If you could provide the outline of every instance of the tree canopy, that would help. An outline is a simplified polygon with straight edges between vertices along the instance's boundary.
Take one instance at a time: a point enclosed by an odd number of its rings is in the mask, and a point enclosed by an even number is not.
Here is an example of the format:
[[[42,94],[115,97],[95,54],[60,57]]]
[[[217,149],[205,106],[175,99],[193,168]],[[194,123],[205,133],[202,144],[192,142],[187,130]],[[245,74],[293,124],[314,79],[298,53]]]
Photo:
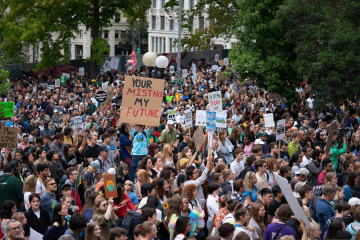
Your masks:
[[[116,19],[115,16],[121,12],[125,13],[131,20],[135,18],[144,18],[146,9],[150,7],[151,0],[139,0],[136,4],[130,0],[33,0],[29,1],[17,0],[5,1],[0,5],[0,11],[3,13],[10,9],[8,13],[3,15],[0,24],[0,29],[2,33],[0,41],[0,50],[4,51],[7,56],[11,57],[15,55],[18,46],[32,46],[39,45],[41,52],[41,59],[36,68],[40,69],[55,65],[59,62],[67,62],[69,59],[69,39],[74,38],[75,33],[80,32],[79,25],[83,23],[88,31],[92,31],[93,39],[91,47],[91,68],[90,75],[94,77],[97,70],[97,66],[104,58],[104,54],[109,51],[107,40],[101,37],[101,31],[111,26],[111,19]],[[136,8],[141,3],[144,7]]]

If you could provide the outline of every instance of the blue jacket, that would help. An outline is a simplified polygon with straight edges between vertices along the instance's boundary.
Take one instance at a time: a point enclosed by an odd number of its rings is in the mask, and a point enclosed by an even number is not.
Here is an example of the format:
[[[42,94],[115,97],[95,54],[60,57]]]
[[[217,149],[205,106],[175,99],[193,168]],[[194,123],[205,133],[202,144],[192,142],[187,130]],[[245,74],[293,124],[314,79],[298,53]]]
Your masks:
[[[122,160],[126,158],[131,158],[131,155],[130,155],[125,147],[126,146],[131,146],[132,142],[133,141],[129,139],[129,135],[121,134],[119,139],[120,145],[120,160]]]
[[[327,220],[331,218],[335,217],[335,212],[329,201],[326,200],[320,197],[317,202],[316,205],[316,210],[320,227],[321,231],[322,231],[324,227]]]

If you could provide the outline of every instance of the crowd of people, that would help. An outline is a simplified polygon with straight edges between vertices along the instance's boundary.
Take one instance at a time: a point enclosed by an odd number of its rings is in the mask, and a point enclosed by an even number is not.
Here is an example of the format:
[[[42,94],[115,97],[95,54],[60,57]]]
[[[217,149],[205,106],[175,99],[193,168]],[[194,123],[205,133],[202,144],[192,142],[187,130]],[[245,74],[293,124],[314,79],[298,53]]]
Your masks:
[[[316,97],[306,83],[301,86],[299,102],[293,103],[257,87],[253,79],[241,83],[234,71],[230,77],[221,79],[221,71],[213,72],[210,64],[194,61],[197,67],[198,78],[193,80],[190,68],[183,84],[172,81],[175,75],[165,71],[164,99],[162,105],[162,112],[158,126],[146,126],[146,118],[143,125],[120,122],[122,94],[126,72],[116,74],[108,72],[91,80],[87,72],[82,76],[74,72],[64,85],[54,89],[46,88],[54,84],[55,78],[43,75],[18,79],[10,78],[11,88],[6,96],[0,97],[0,102],[15,102],[14,117],[2,121],[1,126],[18,128],[17,149],[1,149],[0,160],[0,215],[1,225],[0,238],[11,240],[19,239],[34,240],[85,240],[189,240],[269,240],[360,239],[360,161],[357,156],[360,151],[360,131],[359,127],[360,103],[351,103],[349,109],[329,103],[327,108],[322,111],[315,111],[314,104]],[[221,91],[223,109],[226,113],[226,127],[210,133],[196,123],[196,110],[209,110],[208,92]],[[276,179],[275,174],[286,179],[297,202],[307,219],[297,218]],[[265,127],[264,114],[272,114],[275,123],[283,118],[286,122],[284,139],[276,141],[276,127]],[[110,105],[96,101],[96,93],[102,91],[104,81],[115,90]],[[113,175],[116,181],[116,197],[107,197],[108,186],[103,179],[107,175]],[[184,112],[187,108],[191,110],[193,123],[191,127],[185,128]],[[205,139],[200,148],[193,137],[197,130],[202,131]],[[82,126],[75,129],[73,119],[81,115]],[[176,111],[176,119],[168,119],[168,110]],[[146,77],[146,70],[138,71],[133,75]],[[335,123],[337,128],[333,131],[330,126]],[[310,222],[311,229],[305,222]]]

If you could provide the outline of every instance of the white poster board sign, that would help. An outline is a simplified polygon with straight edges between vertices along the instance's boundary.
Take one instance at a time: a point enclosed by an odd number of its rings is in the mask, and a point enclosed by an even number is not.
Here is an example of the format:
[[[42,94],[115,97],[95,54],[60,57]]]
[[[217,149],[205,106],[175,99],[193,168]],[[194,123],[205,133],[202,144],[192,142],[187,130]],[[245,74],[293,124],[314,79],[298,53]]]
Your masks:
[[[176,71],[174,71],[174,66],[170,66],[169,70],[171,75],[172,74]]]
[[[275,126],[272,112],[271,114],[264,114],[263,117],[264,115],[264,120],[265,126],[266,128],[270,127],[274,127]]]
[[[116,70],[118,69],[119,59],[120,58],[112,57],[111,60],[110,64],[110,68]]]
[[[222,111],[222,105],[221,92],[219,91],[215,91],[217,92],[212,92],[208,93],[209,105],[209,111],[212,112],[217,112]]]
[[[79,75],[82,76],[84,75],[84,67],[80,67],[79,70]]]
[[[103,91],[107,91],[108,83],[109,82],[105,82],[103,83],[102,84],[102,89]]]
[[[64,76],[68,79],[70,79],[70,74],[68,73],[62,73],[62,76]]]
[[[33,86],[33,92],[36,93],[37,89],[37,87],[35,86]]]
[[[305,225],[311,229],[313,229],[305,214],[300,206],[291,189],[287,179],[283,178],[276,174],[274,174],[275,177],[287,201],[295,216],[299,221],[300,218],[304,221]]]
[[[218,69],[218,65],[212,65],[212,69],[213,71],[217,71]]]
[[[216,112],[216,127],[221,128],[226,128],[226,114],[227,116],[226,112]]]
[[[183,69],[182,71],[182,75],[185,79],[188,75],[188,73],[187,69]]]
[[[228,66],[229,64],[229,59],[228,58],[224,58],[224,65]]]
[[[206,126],[206,111],[204,110],[196,110],[196,119],[195,124],[198,126]]]
[[[55,82],[55,88],[60,87],[60,79],[56,79]]]
[[[103,66],[103,68],[105,72],[110,71],[111,67],[110,63],[111,65],[111,62],[107,60],[106,60]]]
[[[285,138],[285,119],[284,119],[277,121],[277,126],[276,137],[276,141],[280,140]]]
[[[193,77],[192,75],[193,79],[196,79],[197,78],[196,65],[194,62],[192,65],[192,69]]]
[[[104,68],[101,68],[100,71],[100,75],[104,75],[105,73],[105,72]]]
[[[171,120],[175,121],[176,115],[176,110],[171,110],[167,112],[167,120]]]
[[[188,128],[192,126],[192,113],[191,109],[188,109],[184,111],[185,123],[185,128]]]
[[[73,125],[74,129],[82,128],[82,122],[83,124],[82,119],[82,117],[81,116],[77,116],[73,118],[74,123]]]
[[[215,54],[215,60],[216,62],[219,61],[219,54]]]

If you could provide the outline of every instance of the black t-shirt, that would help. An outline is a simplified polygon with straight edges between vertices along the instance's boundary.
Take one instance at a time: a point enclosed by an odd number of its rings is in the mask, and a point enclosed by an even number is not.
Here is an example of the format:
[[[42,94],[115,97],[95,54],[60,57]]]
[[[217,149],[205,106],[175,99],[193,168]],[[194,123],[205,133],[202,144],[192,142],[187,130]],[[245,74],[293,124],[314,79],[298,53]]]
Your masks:
[[[269,215],[271,216],[275,216],[275,213],[277,209],[281,206],[281,201],[280,203],[274,199],[273,199],[269,205],[268,212]]]
[[[84,150],[84,155],[86,159],[91,158],[93,158],[94,161],[97,157],[98,159],[99,153],[99,148],[98,150],[99,146],[97,145],[96,145],[93,147],[92,147],[88,145],[87,145],[85,149]]]
[[[264,119],[263,116],[260,115],[256,116],[253,120],[254,124],[256,125],[258,123],[264,123]]]
[[[183,141],[179,143],[181,144],[178,145],[178,152],[181,152],[184,148],[188,146],[188,143],[186,143]]]

